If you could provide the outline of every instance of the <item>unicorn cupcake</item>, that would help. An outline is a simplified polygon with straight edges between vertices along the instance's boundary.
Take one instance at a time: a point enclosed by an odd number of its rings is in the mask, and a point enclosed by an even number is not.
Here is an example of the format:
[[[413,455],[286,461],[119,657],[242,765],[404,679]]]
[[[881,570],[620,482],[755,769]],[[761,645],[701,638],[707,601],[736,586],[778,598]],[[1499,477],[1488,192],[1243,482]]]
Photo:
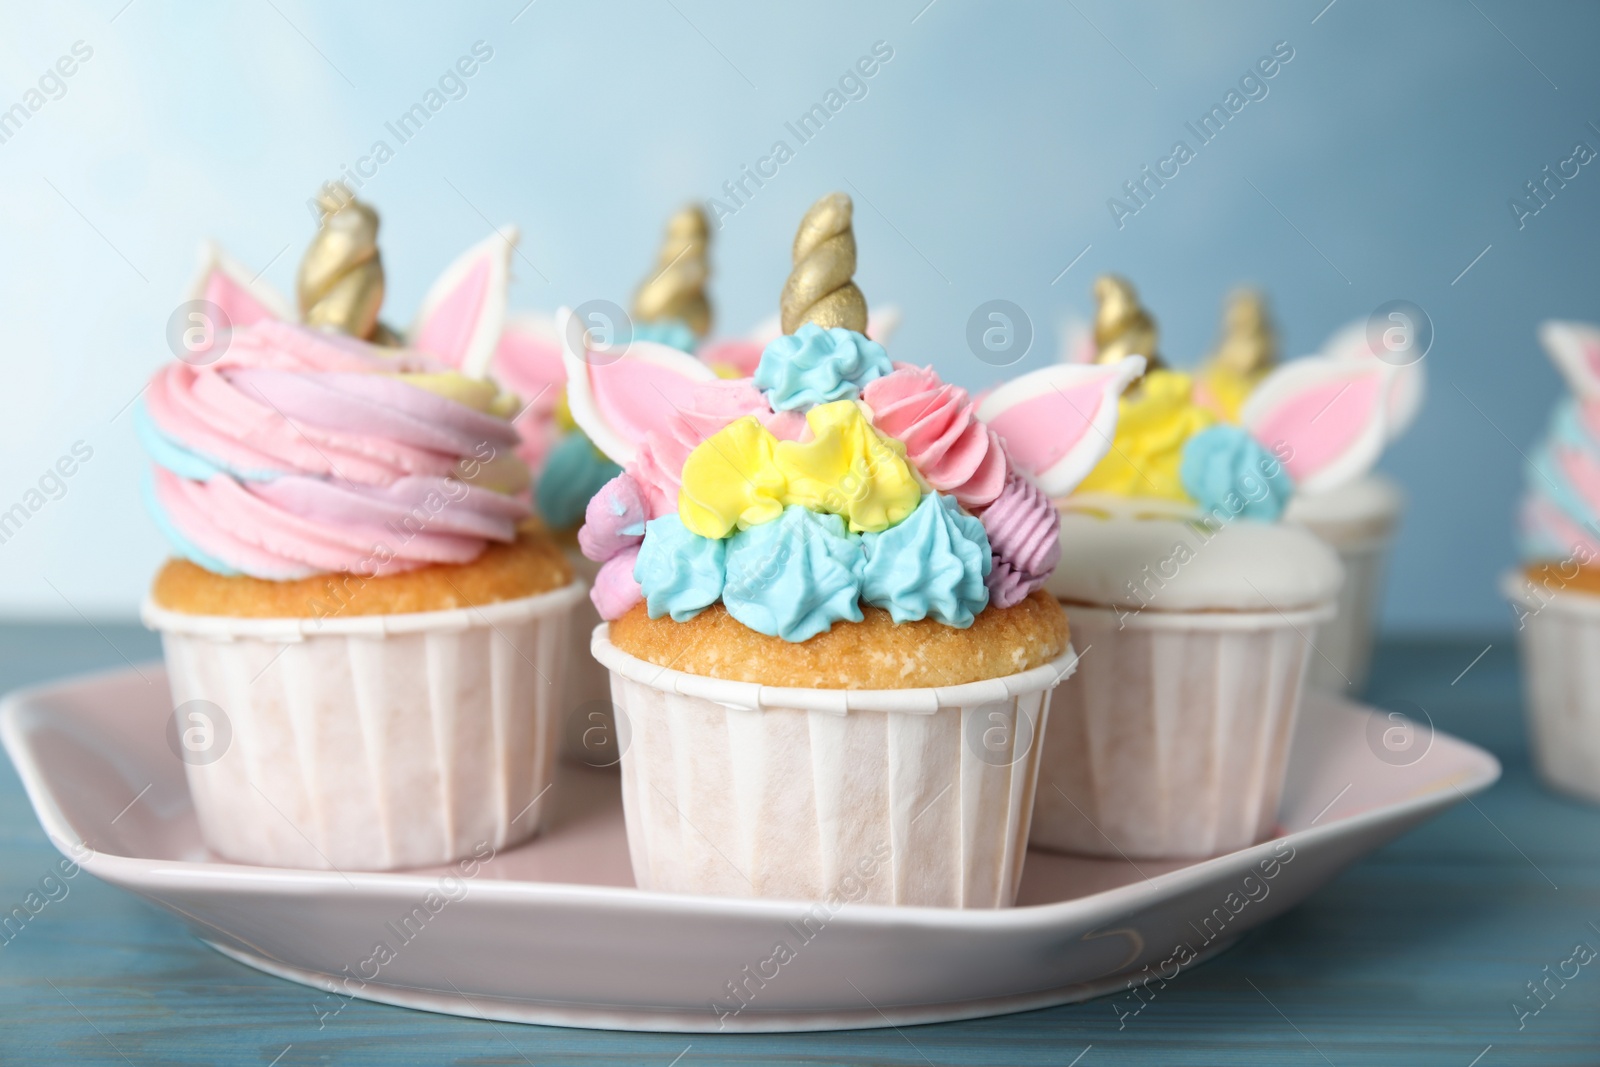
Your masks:
[[[515,455],[514,400],[484,376],[503,318],[509,242],[497,234],[456,261],[430,291],[413,327],[402,336],[377,319],[385,290],[375,213],[339,188],[324,192],[322,226],[300,269],[298,324],[283,299],[212,248],[195,289],[211,330],[205,342],[155,373],[134,417],[153,464],[148,493],[151,512],[176,553],[157,576],[142,615],[162,636],[191,792],[207,847],[238,862],[293,867],[380,869],[443,864],[481,847],[502,848],[536,831],[555,749],[555,704],[571,608],[584,592],[554,543],[523,528],[528,471]],[[189,738],[211,739],[193,752]]]
[[[1059,550],[1052,495],[1066,495],[1103,455],[1117,423],[1116,396],[1143,363],[1066,368],[1060,402],[1048,412],[1063,442],[1046,460],[1021,470],[965,394],[926,367],[895,362],[867,335],[867,302],[853,280],[857,256],[849,197],[835,193],[814,203],[801,222],[782,299],[782,334],[766,346],[751,378],[718,380],[706,364],[662,345],[637,341],[619,355],[574,345],[566,354],[570,407],[578,424],[624,471],[592,500],[579,542],[601,567],[592,596],[606,622],[593,634],[593,654],[610,670],[621,735],[624,802],[635,877],[640,887],[690,892],[972,907],[1010,904],[1020,873],[1048,694],[1073,666],[1064,616],[1044,591]]]
[[[1502,585],[1516,615],[1522,652],[1526,711],[1535,765],[1546,784],[1565,793],[1600,803],[1600,689],[1593,678],[1594,664],[1600,660],[1600,327],[1583,323],[1550,321],[1540,327],[1540,338],[1573,394],[1557,404],[1545,436],[1531,454],[1520,512],[1520,552],[1524,566],[1504,577]]]
[[[1317,654],[1308,638],[1333,612],[1343,572],[1333,551],[1305,530],[1278,521],[1296,492],[1325,490],[1364,473],[1382,449],[1384,403],[1394,369],[1377,360],[1300,359],[1266,375],[1253,387],[1234,426],[1197,401],[1195,378],[1167,368],[1158,355],[1158,330],[1127,281],[1110,276],[1098,282],[1097,357],[1113,368],[1138,360],[1145,374],[1123,397],[1110,450],[1070,497],[1061,497],[1061,562],[1045,587],[1062,600],[1083,656],[1077,676],[1058,692],[1045,742],[1031,839],[1035,845],[1083,854],[1156,858],[1212,855],[1257,843],[1271,834],[1309,659]],[[991,393],[979,411],[1022,468],[1044,462],[1063,443],[1042,411],[1055,403],[1065,365],[1023,376]]]

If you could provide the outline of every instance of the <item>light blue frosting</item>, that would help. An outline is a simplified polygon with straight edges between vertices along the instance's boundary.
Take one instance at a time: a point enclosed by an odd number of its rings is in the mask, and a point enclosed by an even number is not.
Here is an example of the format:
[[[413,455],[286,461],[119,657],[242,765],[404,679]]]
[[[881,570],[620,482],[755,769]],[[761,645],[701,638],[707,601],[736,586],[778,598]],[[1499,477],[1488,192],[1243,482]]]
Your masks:
[[[600,453],[586,435],[575,430],[553,448],[549,454],[535,490],[535,502],[538,512],[552,529],[561,530],[577,526],[582,522],[590,499],[609,481],[621,473],[621,468]]]
[[[669,320],[660,322],[638,323],[633,324],[631,339],[659,343],[693,354],[697,344],[696,336],[689,326],[678,320]]]
[[[828,630],[838,620],[862,621],[860,601],[863,561],[860,537],[849,534],[841,517],[791,505],[776,519],[733,534],[728,543],[723,601],[730,615],[750,629],[791,642],[801,642]]]
[[[795,334],[782,336],[769,343],[763,350],[753,381],[763,391],[775,411],[804,410],[816,405],[844,399],[854,399],[867,383],[892,373],[892,365],[883,347],[857,332],[837,327],[824,330],[813,323],[805,323]]]
[[[146,468],[141,484],[141,493],[147,510],[158,529],[166,538],[177,554],[216,574],[233,577],[241,572],[207,553],[185,536],[171,520],[158,498],[152,473]]]
[[[866,561],[863,573],[863,597],[868,603],[888,610],[896,624],[930,617],[941,623],[963,629],[971,626],[975,617],[988,604],[989,592],[984,581],[992,567],[991,547],[980,519],[963,513],[952,496],[928,492],[908,518],[885,531],[862,535]]]
[[[1525,486],[1530,496],[1543,498],[1576,526],[1587,529],[1590,535],[1600,539],[1600,517],[1570,480],[1556,457],[1555,448],[1577,450],[1600,464],[1600,445],[1590,436],[1581,418],[1579,401],[1569,397],[1560,402],[1551,416],[1546,436],[1530,455]],[[1520,550],[1526,559],[1564,559],[1573,553],[1574,545],[1564,543],[1554,531],[1524,525],[1520,538]]]
[[[634,568],[634,579],[640,583],[651,619],[669,614],[675,622],[687,622],[723,596],[727,541],[700,536],[685,528],[676,513],[648,521]]]
[[[244,481],[269,481],[281,475],[280,471],[235,468],[191,449],[164,434],[157,425],[141,399],[133,407],[133,422],[136,435],[142,446],[156,464],[186,479],[205,482],[224,472]]]
[[[1239,517],[1271,523],[1281,516],[1293,492],[1293,482],[1282,463],[1243,428],[1231,425],[1217,425],[1204,430],[1190,438],[1184,445],[1179,473],[1184,489],[1208,515],[1226,521]]]

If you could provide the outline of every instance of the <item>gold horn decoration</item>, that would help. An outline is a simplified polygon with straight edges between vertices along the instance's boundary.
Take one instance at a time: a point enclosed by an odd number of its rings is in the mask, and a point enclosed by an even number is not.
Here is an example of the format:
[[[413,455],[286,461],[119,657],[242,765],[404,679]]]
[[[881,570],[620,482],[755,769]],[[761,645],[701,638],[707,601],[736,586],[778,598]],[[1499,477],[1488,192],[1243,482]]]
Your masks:
[[[322,211],[321,224],[301,262],[297,279],[297,295],[302,319],[307,325],[335,329],[359,338],[381,341],[390,334],[377,321],[385,290],[384,274],[377,244],[378,216],[371,207],[357,200],[343,182],[326,184],[316,199]]]
[[[1147,361],[1147,371],[1164,367],[1158,352],[1159,333],[1155,322],[1139,302],[1137,292],[1127,280],[1119,276],[1110,274],[1097,277],[1093,291],[1098,304],[1094,324],[1094,334],[1097,350],[1096,363],[1105,364],[1114,363],[1129,355],[1143,355]]]
[[[1222,337],[1209,362],[1211,367],[1245,378],[1260,378],[1278,363],[1278,341],[1274,324],[1263,293],[1253,289],[1240,289],[1230,295],[1225,311]]]
[[[852,280],[856,265],[856,244],[852,227],[853,203],[848,195],[836,191],[821,198],[809,208],[799,225],[792,249],[793,266],[781,296],[781,324],[785,334],[791,334],[808,321],[824,328],[841,327],[865,334],[869,317],[864,296]]]
[[[710,237],[709,223],[703,210],[699,205],[689,205],[673,215],[669,220],[655,270],[636,292],[633,304],[633,317],[640,322],[680,321],[700,337],[706,336],[711,330],[712,312],[705,290],[709,274],[708,250]]]

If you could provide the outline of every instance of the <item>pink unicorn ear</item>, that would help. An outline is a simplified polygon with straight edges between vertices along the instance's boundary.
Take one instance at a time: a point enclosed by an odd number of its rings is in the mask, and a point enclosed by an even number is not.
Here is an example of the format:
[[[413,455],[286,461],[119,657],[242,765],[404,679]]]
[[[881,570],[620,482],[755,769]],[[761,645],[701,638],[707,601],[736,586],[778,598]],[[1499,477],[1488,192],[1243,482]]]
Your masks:
[[[270,285],[252,276],[248,269],[226,254],[216,242],[206,241],[201,248],[201,269],[190,289],[190,298],[205,300],[217,305],[227,317],[231,326],[240,327],[267,320],[294,321],[295,317],[287,301]]]
[[[480,378],[486,376],[505,322],[510,255],[518,236],[515,227],[510,227],[508,236],[498,232],[469,249],[445,269],[427,293],[406,339],[409,347],[443,360],[469,377]]]
[[[565,369],[562,357],[562,348],[553,318],[546,314],[527,312],[508,312],[495,351],[492,368],[495,379],[538,411],[547,411],[554,407],[557,393],[565,381]]]
[[[1600,328],[1586,323],[1562,321],[1547,321],[1539,326],[1539,338],[1573,393],[1580,399],[1591,400],[1600,397]]]
[[[1421,360],[1397,368],[1391,379],[1385,414],[1386,440],[1392,441],[1405,434],[1419,414],[1425,394],[1426,375]],[[1368,336],[1368,323],[1364,320],[1358,320],[1342,328],[1324,343],[1320,356],[1336,360],[1348,359],[1377,358]]]
[[[1130,356],[1110,365],[1054,365],[1022,376],[995,389],[982,400],[977,415],[1006,442],[1006,451],[1018,469],[1034,478],[1041,490],[1051,497],[1066,497],[1088,475],[1110,449],[1119,413],[1118,399],[1127,386],[1143,373],[1146,363],[1142,356]]]
[[[1394,376],[1401,370],[1375,358],[1339,359],[1309,357],[1288,362],[1268,375],[1246,400],[1239,420],[1262,445],[1277,456],[1294,480],[1297,490],[1313,492],[1334,488],[1364,475],[1378,459],[1386,442],[1386,412]]]
[[[695,386],[718,379],[714,370],[697,358],[672,347],[649,341],[632,341],[624,348],[602,352],[589,349],[587,327],[564,307],[556,315],[556,327],[561,339],[567,380],[567,401],[574,420],[596,446],[616,463],[626,466],[633,461],[638,448],[652,431],[665,430],[675,412],[692,409]]]

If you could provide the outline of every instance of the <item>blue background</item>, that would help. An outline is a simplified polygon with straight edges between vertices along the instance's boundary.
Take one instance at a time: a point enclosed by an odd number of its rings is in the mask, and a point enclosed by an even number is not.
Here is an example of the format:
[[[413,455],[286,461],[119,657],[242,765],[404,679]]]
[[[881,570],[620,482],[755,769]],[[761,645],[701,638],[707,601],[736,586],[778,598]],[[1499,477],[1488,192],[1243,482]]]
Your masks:
[[[1534,331],[1545,317],[1600,320],[1595,253],[1600,163],[1591,163],[1521,230],[1506,201],[1581,140],[1600,148],[1600,10],[1580,4],[1310,2],[1207,4],[977,4],[967,0],[738,5],[689,0],[498,2],[459,8],[269,0],[222,6],[110,0],[9,8],[0,35],[0,110],[15,102],[79,39],[94,56],[0,148],[0,307],[6,327],[0,409],[0,509],[11,506],[78,439],[95,455],[0,551],[0,610],[15,615],[130,616],[164,549],[138,502],[139,457],[125,407],[167,352],[165,321],[185,294],[199,241],[210,235],[284,291],[312,228],[305,198],[383,138],[397,151],[360,192],[383,212],[390,320],[405,323],[437,270],[496,223],[522,226],[513,304],[536,310],[602,297],[624,302],[651,263],[664,217],[683,201],[710,197],[784,138],[796,155],[715,234],[713,295],[724,332],[742,332],[775,310],[795,221],[816,196],[835,187],[855,194],[863,290],[906,314],[893,355],[936,364],[949,378],[978,387],[995,376],[965,345],[967,317],[987,299],[1010,299],[1028,311],[1037,336],[1021,371],[1054,358],[1062,322],[1088,316],[1093,275],[1113,269],[1133,278],[1162,325],[1167,356],[1182,366],[1211,346],[1225,291],[1243,281],[1270,288],[1290,355],[1314,351],[1334,329],[1400,297],[1422,305],[1436,328],[1425,412],[1382,462],[1412,496],[1384,612],[1391,630],[1492,630],[1510,621],[1493,580],[1513,559],[1511,527],[1522,459],[1560,389]],[[1106,201],[1158,159],[1278,41],[1295,50],[1268,88],[1120,230]],[[494,57],[404,146],[384,129],[480,39]],[[895,54],[807,145],[785,130],[880,40]]]

